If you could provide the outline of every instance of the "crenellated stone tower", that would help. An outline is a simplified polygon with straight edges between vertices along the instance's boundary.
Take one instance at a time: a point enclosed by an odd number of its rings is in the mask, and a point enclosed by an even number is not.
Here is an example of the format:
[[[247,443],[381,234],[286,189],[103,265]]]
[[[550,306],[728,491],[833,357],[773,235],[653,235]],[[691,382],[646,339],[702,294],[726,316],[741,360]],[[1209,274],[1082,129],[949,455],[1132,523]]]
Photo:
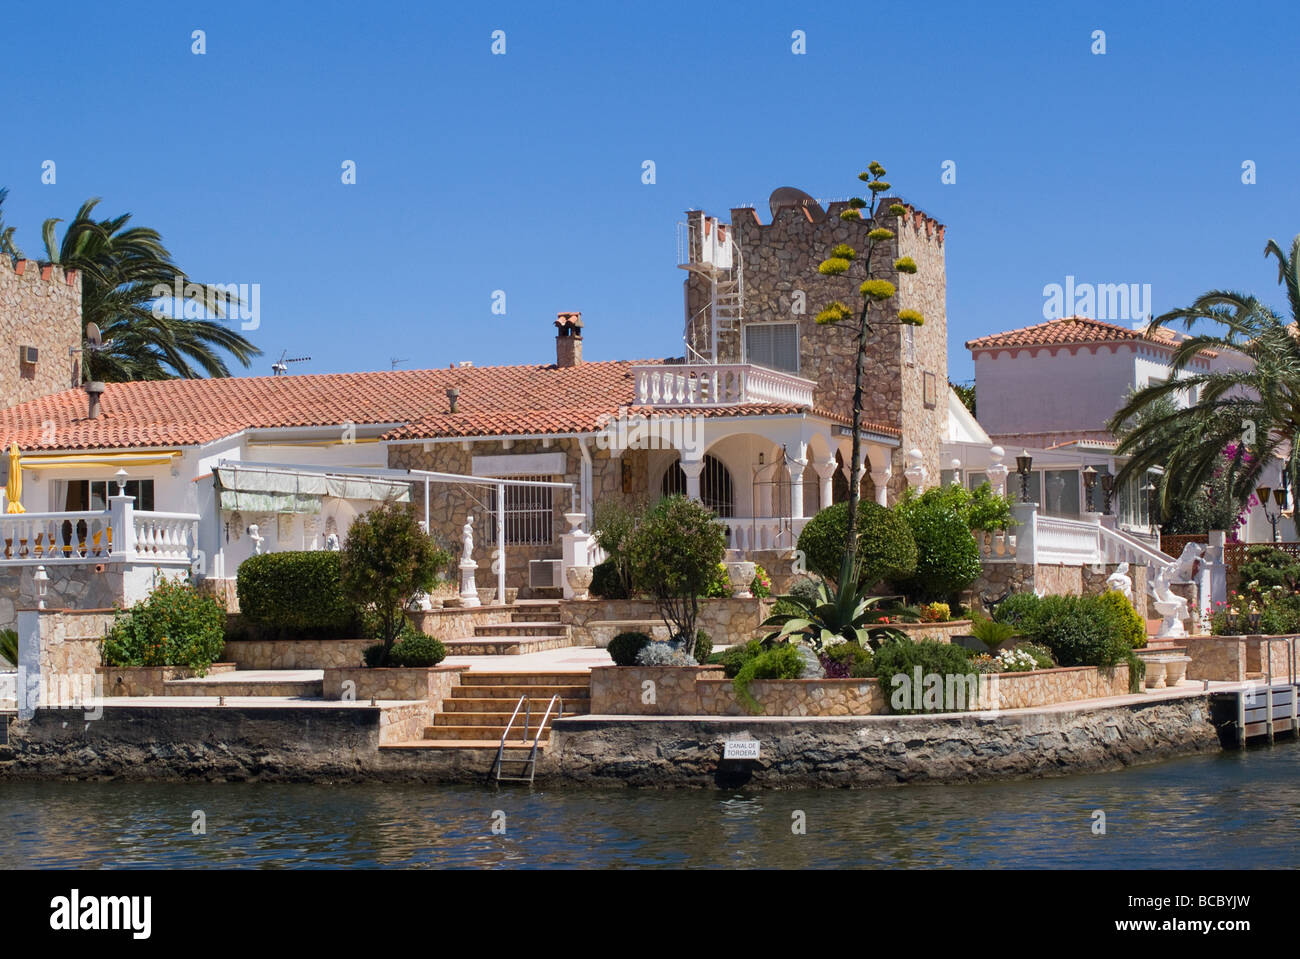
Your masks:
[[[847,204],[834,202],[824,211],[814,202],[777,206],[770,223],[763,223],[754,208],[732,208],[730,225],[697,211],[688,211],[679,262],[715,258],[717,269],[690,271],[685,282],[687,362],[752,363],[784,369],[815,382],[816,406],[850,417],[852,410],[856,333],[853,323],[820,327],[814,320],[818,310],[837,298],[856,310],[862,303],[857,289],[864,277],[858,264],[844,277],[826,277],[816,269],[835,244],[846,243],[861,253],[871,224],[838,217]],[[863,421],[901,431],[902,441],[892,464],[891,499],[905,487],[906,451],[920,448],[930,485],[940,476],[939,446],[947,431],[946,287],[943,224],[901,200],[881,199],[880,210],[901,202],[907,213],[876,221],[895,233],[895,238],[877,247],[872,276],[893,282],[898,293],[886,306],[891,317],[904,308],[916,309],[926,318],[923,327],[900,327],[896,322],[876,324],[866,344]],[[919,267],[916,275],[900,274],[892,268],[896,258],[910,255]]]
[[[8,257],[0,256],[0,402],[7,407],[77,386],[80,382],[80,353],[74,351],[81,347],[81,276],[75,271],[64,272],[59,266],[20,260],[15,266]]]

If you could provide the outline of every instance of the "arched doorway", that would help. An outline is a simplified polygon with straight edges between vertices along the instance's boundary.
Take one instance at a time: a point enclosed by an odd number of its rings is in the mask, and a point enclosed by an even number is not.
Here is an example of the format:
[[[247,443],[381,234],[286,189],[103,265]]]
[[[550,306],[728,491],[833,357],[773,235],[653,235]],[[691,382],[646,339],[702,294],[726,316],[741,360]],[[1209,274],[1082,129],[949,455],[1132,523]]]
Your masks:
[[[707,453],[703,459],[703,469],[700,476],[700,499],[705,506],[721,517],[728,518],[734,516],[735,504],[734,486],[731,475],[721,461]],[[667,468],[661,484],[661,495],[686,495],[686,476],[678,460]]]

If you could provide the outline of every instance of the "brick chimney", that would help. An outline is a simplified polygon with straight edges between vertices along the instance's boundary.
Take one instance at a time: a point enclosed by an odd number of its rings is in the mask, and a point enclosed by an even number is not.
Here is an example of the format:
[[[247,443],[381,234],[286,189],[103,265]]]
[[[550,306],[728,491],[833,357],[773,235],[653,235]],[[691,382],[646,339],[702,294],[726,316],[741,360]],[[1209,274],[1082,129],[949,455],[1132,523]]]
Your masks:
[[[557,328],[556,345],[556,366],[561,367],[573,367],[582,364],[582,324],[580,312],[559,312],[555,324]]]

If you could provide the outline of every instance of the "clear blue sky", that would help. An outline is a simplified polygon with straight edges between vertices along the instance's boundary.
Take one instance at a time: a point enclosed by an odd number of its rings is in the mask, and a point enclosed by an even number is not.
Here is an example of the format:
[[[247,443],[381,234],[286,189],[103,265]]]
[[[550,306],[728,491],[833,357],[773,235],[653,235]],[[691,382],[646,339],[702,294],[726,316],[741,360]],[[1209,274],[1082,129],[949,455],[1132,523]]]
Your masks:
[[[8,84],[0,157],[0,184],[11,188],[5,215],[28,254],[39,255],[42,219],[71,216],[88,195],[161,231],[176,259],[196,280],[261,284],[261,328],[249,334],[266,353],[251,370],[264,375],[282,350],[314,357],[296,372],[430,366],[550,361],[556,310],[583,310],[588,359],[681,355],[681,272],[675,268],[674,225],[690,207],[721,214],[748,202],[764,211],[772,188],[794,184],[817,196],[848,196],[869,159],[884,162],[897,192],[946,223],[950,373],[958,381],[973,374],[965,339],[1041,321],[1045,283],[1150,283],[1157,312],[1215,286],[1254,290],[1282,304],[1263,244],[1300,233],[1296,64],[1300,64],[1300,8],[1294,3],[939,3],[886,5],[763,3],[372,3],[72,3],[9,10],[0,39]],[[491,55],[491,33],[506,30],[507,55]],[[340,183],[342,161],[357,162],[357,185]],[[206,55],[191,54],[192,30],[206,30]],[[57,162],[57,184],[41,184],[42,161]],[[491,295],[506,290],[507,315],[492,315]],[[944,160],[956,162],[956,185],[939,182]],[[1105,30],[1107,54],[1093,55],[1091,32]],[[805,30],[807,54],[792,54],[792,31]],[[642,161],[656,162],[657,183],[641,183]],[[1241,183],[1243,161],[1257,164],[1257,184]]]

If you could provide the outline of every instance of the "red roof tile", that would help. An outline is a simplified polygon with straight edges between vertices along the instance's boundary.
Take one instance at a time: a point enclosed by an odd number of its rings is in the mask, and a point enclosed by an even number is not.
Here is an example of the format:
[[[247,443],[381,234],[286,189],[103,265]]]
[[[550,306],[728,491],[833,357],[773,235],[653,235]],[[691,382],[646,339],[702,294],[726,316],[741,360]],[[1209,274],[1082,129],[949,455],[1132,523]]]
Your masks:
[[[403,439],[544,433],[588,432],[599,428],[599,419],[633,407],[634,389],[630,368],[650,361],[586,362],[573,367],[543,366],[460,367],[448,369],[115,383],[106,384],[100,417],[89,420],[85,392],[75,388],[0,411],[0,441],[6,447],[15,440],[26,453],[35,450],[171,447],[203,444],[250,429],[361,425],[391,425],[384,438]],[[808,412],[802,407],[759,404],[691,411],[709,416],[757,415]],[[457,413],[450,413],[446,389],[458,388]]]
[[[1058,345],[1078,345],[1135,341],[1146,341],[1173,348],[1183,339],[1183,335],[1162,327],[1150,333],[1144,330],[1136,330],[1081,316],[1075,316],[1045,322],[1031,326],[982,337],[966,342],[965,346],[971,350]],[[1204,349],[1201,354],[1211,357],[1218,356],[1216,352]]]

